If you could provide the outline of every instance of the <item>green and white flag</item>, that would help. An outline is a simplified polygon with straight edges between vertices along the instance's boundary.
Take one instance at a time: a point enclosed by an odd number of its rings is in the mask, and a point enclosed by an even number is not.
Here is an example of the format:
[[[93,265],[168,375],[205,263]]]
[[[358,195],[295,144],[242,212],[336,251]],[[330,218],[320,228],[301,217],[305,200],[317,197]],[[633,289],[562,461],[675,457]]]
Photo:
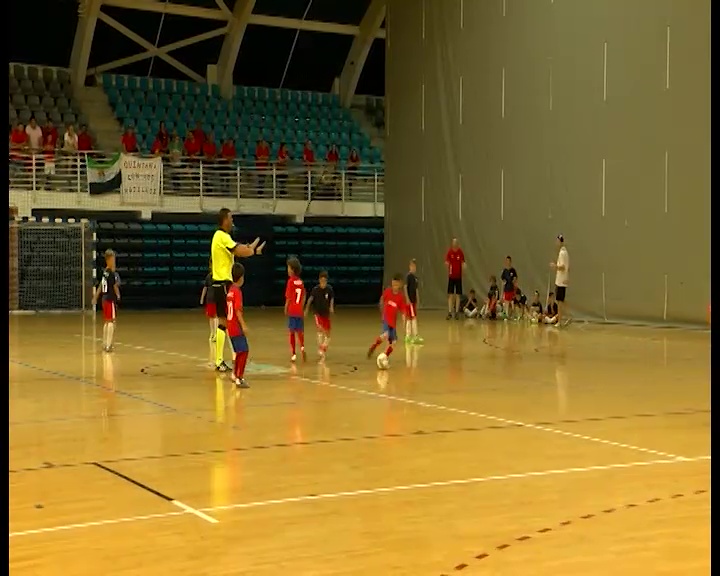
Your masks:
[[[104,160],[98,160],[88,157],[87,162],[87,175],[89,191],[90,195],[119,191],[122,183],[121,164],[121,154],[117,153]]]

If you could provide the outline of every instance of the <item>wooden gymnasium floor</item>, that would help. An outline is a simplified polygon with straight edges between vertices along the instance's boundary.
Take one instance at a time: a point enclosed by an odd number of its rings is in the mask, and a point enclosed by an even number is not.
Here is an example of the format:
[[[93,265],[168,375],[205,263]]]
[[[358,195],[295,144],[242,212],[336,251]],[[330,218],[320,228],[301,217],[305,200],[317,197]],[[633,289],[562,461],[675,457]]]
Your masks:
[[[554,575],[594,575],[707,574],[710,569],[710,466],[709,333],[575,324],[566,330],[501,323],[445,322],[442,312],[424,313],[419,320],[427,345],[409,351],[400,345],[388,372],[379,373],[363,356],[378,327],[376,312],[340,310],[327,366],[311,361],[290,371],[284,322],[278,311],[249,312],[253,362],[250,391],[238,392],[203,365],[208,356],[206,322],[201,312],[120,313],[115,354],[104,356],[97,341],[102,329],[90,316],[22,316],[10,318],[10,521],[10,573],[40,575],[381,575],[439,576],[443,574]]]

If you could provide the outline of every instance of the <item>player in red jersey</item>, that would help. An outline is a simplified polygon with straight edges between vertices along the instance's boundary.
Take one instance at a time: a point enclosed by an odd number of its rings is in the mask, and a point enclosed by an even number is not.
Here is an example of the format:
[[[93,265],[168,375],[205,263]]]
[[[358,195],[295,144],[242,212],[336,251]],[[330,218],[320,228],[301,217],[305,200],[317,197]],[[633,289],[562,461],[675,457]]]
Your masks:
[[[291,361],[295,362],[297,358],[296,353],[296,334],[299,341],[303,362],[307,359],[304,344],[304,311],[306,294],[303,282],[300,276],[302,268],[298,258],[292,257],[287,260],[288,280],[285,293],[285,314],[288,318],[289,337],[291,350]]]
[[[209,337],[210,359],[209,364],[214,367],[216,354],[216,335],[218,323],[216,303],[212,299],[212,292],[210,289],[213,283],[212,278],[212,274],[210,271],[205,279],[200,298],[200,305],[204,306],[206,316],[209,322],[210,333]],[[212,265],[210,260],[210,270]]]
[[[407,308],[406,300],[402,292],[403,284],[403,278],[402,274],[395,274],[391,282],[391,286],[385,289],[380,302],[382,313],[382,334],[378,336],[373,344],[368,350],[367,357],[370,358],[376,349],[380,346],[383,341],[387,341],[388,345],[385,351],[386,356],[390,356],[393,350],[393,346],[397,341],[397,317],[399,313],[405,316]]]
[[[113,340],[116,318],[116,308],[120,298],[120,278],[116,270],[116,260],[114,251],[108,248],[104,254],[106,265],[99,284],[96,288],[92,299],[93,307],[101,295],[104,322],[103,331],[103,350],[110,353],[113,349]]]
[[[245,380],[244,375],[249,353],[249,348],[246,335],[247,329],[243,313],[243,301],[241,288],[244,283],[244,268],[241,264],[235,263],[232,269],[232,283],[226,296],[227,314],[227,333],[230,339],[234,354],[234,365],[232,379],[236,386],[240,388],[250,388]]]

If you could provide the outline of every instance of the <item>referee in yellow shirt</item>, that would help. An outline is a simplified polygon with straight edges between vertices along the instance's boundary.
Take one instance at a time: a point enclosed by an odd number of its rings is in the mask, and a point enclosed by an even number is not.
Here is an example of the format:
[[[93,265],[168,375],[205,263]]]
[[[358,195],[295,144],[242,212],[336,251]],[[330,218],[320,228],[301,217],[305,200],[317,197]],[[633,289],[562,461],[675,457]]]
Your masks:
[[[218,212],[218,227],[213,236],[211,246],[211,264],[212,284],[208,294],[210,302],[214,302],[216,306],[218,322],[216,338],[216,371],[225,372],[232,369],[224,362],[224,346],[226,338],[226,318],[227,314],[226,297],[228,288],[232,283],[232,269],[235,257],[248,257],[261,254],[266,242],[260,243],[260,239],[256,238],[250,245],[235,243],[230,234],[233,224],[232,214],[229,209],[224,208]]]

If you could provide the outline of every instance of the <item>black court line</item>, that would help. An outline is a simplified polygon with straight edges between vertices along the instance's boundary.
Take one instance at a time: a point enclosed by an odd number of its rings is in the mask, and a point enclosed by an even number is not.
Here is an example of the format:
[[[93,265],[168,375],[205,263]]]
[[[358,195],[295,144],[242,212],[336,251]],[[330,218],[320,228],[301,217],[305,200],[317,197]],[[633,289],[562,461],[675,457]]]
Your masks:
[[[424,430],[420,429],[411,432],[391,434],[372,434],[350,437],[338,437],[297,442],[286,442],[263,445],[254,445],[243,447],[191,451],[182,453],[174,453],[107,459],[95,461],[68,463],[59,463],[45,462],[38,466],[10,469],[10,474],[58,469],[73,468],[90,465],[136,462],[218,454],[233,452],[248,452],[272,449],[289,448],[300,446],[310,446],[393,439],[425,437],[447,434],[470,433],[497,430],[520,429],[524,426],[511,424],[497,424],[480,427],[467,427],[447,429]],[[533,425],[546,426],[617,420],[629,420],[641,418],[676,416],[688,416],[708,414],[712,411],[705,409],[687,409],[689,410],[623,415],[613,415],[601,417],[591,417],[580,419],[568,419],[553,421],[537,422]]]
[[[92,465],[118,477],[125,481],[154,495],[168,502],[173,502],[174,499],[151,487],[143,483],[132,478],[98,462],[92,462]]]

